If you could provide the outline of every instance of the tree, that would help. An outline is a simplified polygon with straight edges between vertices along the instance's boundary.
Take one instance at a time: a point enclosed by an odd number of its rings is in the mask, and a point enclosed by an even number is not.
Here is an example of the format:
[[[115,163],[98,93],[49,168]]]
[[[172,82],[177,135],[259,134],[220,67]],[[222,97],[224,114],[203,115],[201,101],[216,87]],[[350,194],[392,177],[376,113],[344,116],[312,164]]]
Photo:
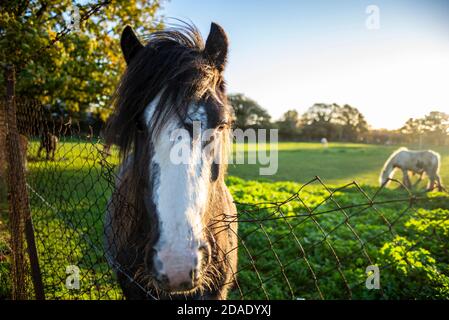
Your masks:
[[[341,126],[341,135],[340,140],[353,141],[359,140],[363,133],[368,132],[368,125],[364,117],[357,108],[352,107],[346,104],[343,107],[337,106],[334,109],[335,114],[334,116],[335,122]]]
[[[120,53],[119,38],[123,26],[127,24],[133,25],[140,34],[161,28],[161,23],[155,23],[155,18],[161,1],[132,0],[128,1],[121,0],[101,6],[87,19],[79,23],[79,31],[73,30],[57,41],[58,33],[63,33],[70,20],[75,24],[93,8],[92,4],[79,5],[79,20],[77,17],[71,0],[52,0],[40,1],[29,1],[3,1],[1,5],[0,20],[0,59],[2,63],[13,63],[17,70],[17,95],[25,97],[35,98],[54,109],[67,111],[72,117],[80,117],[90,110],[105,120],[109,113],[108,103],[125,65]],[[0,89],[4,92],[4,80]]]
[[[299,125],[300,119],[298,112],[295,110],[288,110],[288,111],[284,113],[280,120],[276,123],[279,130],[279,134],[282,138],[291,139],[297,139],[300,133]]]
[[[242,94],[232,94],[228,96],[228,101],[231,105],[233,107],[235,119],[235,127],[244,130],[250,128],[268,128],[272,125],[270,123],[271,117],[265,109],[260,106],[257,102],[247,97]]]
[[[308,109],[301,117],[302,131],[305,138],[310,139],[317,139],[325,137],[330,140],[337,140],[354,141],[361,140],[363,135],[368,129],[368,125],[364,117],[357,108],[352,107],[349,105],[340,106],[337,104],[331,104],[317,103]]]
[[[440,145],[444,144],[448,137],[449,129],[449,115],[442,112],[433,111],[424,117],[423,121],[423,125],[425,129],[428,141],[433,144]]]
[[[399,129],[400,133],[403,135],[406,142],[411,143],[418,140],[419,139],[421,139],[424,132],[424,128],[422,119],[417,119],[409,118],[404,125],[404,126]]]
[[[449,115],[442,112],[433,111],[422,118],[415,118],[417,119],[410,118],[399,131],[406,137],[408,143],[417,142],[420,146],[424,141],[428,144],[443,145],[448,142],[449,126]]]
[[[322,103],[316,103],[305,112],[301,117],[301,127],[304,138],[309,139],[320,139],[324,137],[330,140],[335,140],[334,137],[336,133],[335,128],[332,123],[332,119],[334,115],[333,110],[335,106]]]

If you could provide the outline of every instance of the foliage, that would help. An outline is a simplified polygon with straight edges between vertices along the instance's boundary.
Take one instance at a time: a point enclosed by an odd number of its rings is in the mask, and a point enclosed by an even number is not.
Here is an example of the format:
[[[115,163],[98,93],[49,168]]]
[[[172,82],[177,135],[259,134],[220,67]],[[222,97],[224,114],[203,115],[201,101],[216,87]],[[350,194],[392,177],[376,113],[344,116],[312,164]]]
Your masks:
[[[358,109],[346,104],[343,107],[336,104],[328,104],[318,103],[309,108],[302,116],[302,133],[304,138],[309,139],[318,139],[324,137],[331,141],[356,141],[360,140],[361,134],[365,133],[368,129],[368,124]]]
[[[438,112],[434,111],[426,115],[422,118],[410,118],[400,130],[399,130],[405,137],[409,142],[423,142],[438,145],[444,145],[449,141],[448,137],[449,131],[449,115],[442,112]]]
[[[14,64],[18,70],[17,79],[17,96],[36,98],[56,112],[67,112],[74,118],[83,118],[91,111],[104,121],[110,111],[107,104],[124,69],[124,64],[119,47],[119,36],[124,25],[129,24],[135,26],[139,34],[143,34],[161,28],[161,23],[156,21],[158,10],[161,6],[160,1],[128,0],[114,1],[113,5],[105,5],[88,19],[80,22],[80,31],[73,30],[56,42],[51,44],[65,28],[70,27],[69,20],[74,19],[72,0],[61,0],[37,1],[3,1],[1,5],[0,18],[0,62]],[[79,7],[80,18],[86,14],[93,4],[87,3]],[[4,93],[4,82],[0,81],[0,90]]]
[[[234,112],[235,120],[235,127],[244,130],[250,128],[270,128],[270,120],[271,118],[267,111],[258,104],[258,103],[242,94],[233,94],[228,96],[228,101],[233,108]]]
[[[294,109],[286,111],[278,121],[270,122],[271,118],[267,111],[258,105],[256,101],[248,98],[241,94],[229,95],[229,101],[234,108],[235,116],[235,127],[244,130],[248,128],[273,128],[278,129],[280,139],[291,141],[308,141],[313,140],[318,141],[324,137],[331,141],[362,142],[380,144],[412,144],[417,148],[421,148],[425,145],[447,145],[449,141],[449,115],[443,112],[433,111],[423,118],[409,119],[399,130],[375,129],[370,128],[364,116],[358,109],[347,104],[342,106],[335,104],[316,103],[301,115]]]
[[[300,123],[300,118],[298,112],[295,110],[288,110],[276,124],[276,126],[279,130],[279,136],[284,139],[294,140],[298,138],[300,133],[299,125]]]
[[[63,299],[120,298],[121,294],[102,255],[102,229],[104,210],[110,194],[110,188],[104,177],[97,149],[89,142],[65,139],[57,150],[56,161],[48,164],[36,158],[38,142],[33,140],[28,150],[29,184],[50,203],[52,209],[31,192],[31,203],[47,297]],[[238,281],[245,298],[267,298],[260,285],[259,275],[264,283],[264,288],[270,299],[283,298],[320,298],[317,285],[325,299],[349,298],[348,290],[337,267],[337,263],[329,247],[323,241],[324,235],[309,216],[294,217],[308,212],[305,205],[312,208],[324,201],[318,212],[335,209],[335,204],[327,200],[328,191],[320,185],[310,185],[299,192],[303,203],[297,199],[282,205],[282,215],[289,217],[287,221],[276,212],[278,219],[261,222],[240,222],[239,233],[252,256],[252,260],[244,248],[240,248]],[[409,203],[403,202],[378,205],[377,209],[391,222],[395,221],[392,234],[377,212],[372,209],[361,212],[356,209],[347,209],[346,213],[351,216],[349,222],[361,239],[366,240],[366,252],[381,269],[381,284],[385,298],[397,299],[410,298],[449,298],[447,284],[448,271],[449,197],[440,193],[432,193],[429,200],[416,202],[416,209],[400,215]],[[283,201],[299,190],[303,183],[311,179],[311,175],[325,171],[334,185],[340,185],[363,176],[364,171],[351,174],[350,167],[354,168],[360,159],[373,158],[373,163],[366,169],[375,171],[373,178],[365,178],[363,188],[371,197],[377,189],[377,171],[383,155],[388,156],[391,147],[370,146],[353,144],[331,144],[325,151],[319,144],[303,143],[283,143],[278,147],[287,154],[280,153],[281,158],[288,156],[287,167],[288,179],[299,181],[276,181],[286,177],[283,173],[263,182],[240,179],[236,175],[255,179],[247,165],[242,165],[242,171],[231,168],[231,176],[227,178],[227,183],[236,201],[243,203]],[[382,298],[379,291],[365,289],[365,269],[369,262],[361,249],[360,243],[345,223],[345,217],[341,210],[315,216],[316,220],[326,233],[340,260],[342,272],[347,280],[353,298],[368,299]],[[335,193],[334,198],[342,207],[368,202],[361,193],[352,187]],[[79,266],[81,273],[81,291],[66,290],[65,286],[66,268],[70,263]],[[240,220],[268,217],[274,211],[267,207],[251,213],[247,206],[239,205]],[[402,190],[383,190],[379,199],[397,199],[406,195]],[[296,240],[302,244],[310,266],[314,270],[318,280],[316,284]],[[283,277],[274,251],[285,266],[292,292]],[[8,261],[0,262],[0,279],[8,279]],[[336,164],[326,169],[317,159],[334,159]],[[291,172],[296,168],[306,172],[300,177]],[[231,297],[240,298],[239,289],[233,289]],[[252,269],[251,261],[255,263],[258,274]],[[117,161],[117,155],[113,149],[113,162]],[[6,293],[9,287],[1,286]],[[291,234],[292,227],[297,239]],[[446,152],[443,160],[448,161]],[[254,146],[248,145],[250,151]],[[346,169],[344,162],[349,163]]]
[[[268,296],[272,299],[298,298],[315,299],[319,298],[334,299],[350,298],[361,299],[449,299],[449,272],[448,243],[449,209],[447,196],[437,195],[432,199],[417,203],[418,210],[406,210],[407,203],[376,205],[376,210],[345,209],[349,221],[341,210],[315,216],[315,221],[307,213],[307,207],[312,208],[319,206],[319,213],[337,208],[334,201],[326,200],[330,194],[320,186],[313,185],[301,190],[298,197],[305,202],[294,199],[282,206],[282,213],[268,208],[251,212],[254,207],[239,204],[240,220],[255,219],[275,216],[283,219],[263,221],[259,223],[240,223],[239,235],[244,238],[246,248],[250,248],[252,257],[241,246],[239,261],[239,283],[245,298],[257,299],[266,297],[262,290],[258,290],[261,278]],[[284,201],[299,190],[302,185],[291,182],[259,182],[230,177],[228,183],[235,200],[244,204]],[[333,199],[342,207],[368,202],[366,198],[354,187],[334,193]],[[366,277],[365,268],[373,263],[380,267],[380,281],[382,290],[367,290],[365,286]],[[377,200],[396,199],[401,196],[398,191],[385,190]],[[380,214],[394,225],[392,234]],[[362,186],[368,194],[374,194],[376,188]],[[282,267],[287,275],[291,291],[281,272]],[[234,297],[239,297],[240,291],[234,290]],[[280,258],[283,267],[277,262],[275,254]],[[318,281],[315,286],[312,269]],[[305,214],[301,216],[292,219],[292,215]],[[354,235],[355,230],[361,241]],[[264,230],[269,234],[269,238],[265,235]],[[338,262],[333,254],[338,255]],[[254,269],[258,271],[257,278]]]

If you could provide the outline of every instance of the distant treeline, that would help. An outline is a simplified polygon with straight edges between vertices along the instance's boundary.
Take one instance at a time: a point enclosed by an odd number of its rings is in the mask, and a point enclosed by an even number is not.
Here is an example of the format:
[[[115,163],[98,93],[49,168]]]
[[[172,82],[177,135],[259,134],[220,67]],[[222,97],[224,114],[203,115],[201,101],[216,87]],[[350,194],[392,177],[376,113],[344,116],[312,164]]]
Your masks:
[[[316,103],[302,114],[295,110],[287,110],[279,120],[273,121],[269,113],[255,101],[241,94],[232,94],[227,97],[234,110],[234,128],[245,130],[251,128],[278,129],[279,139],[285,141],[319,141],[324,137],[330,142],[336,141],[381,144],[413,144],[418,146],[431,145],[440,145],[449,146],[449,115],[445,113],[436,111],[431,112],[423,118],[409,119],[402,127],[395,130],[377,129],[371,128],[364,116],[357,108],[347,105]],[[51,114],[51,128],[62,129],[63,125],[69,123],[80,133],[88,135],[101,135],[101,130],[105,124],[100,114],[89,112],[71,114],[62,109],[57,110],[46,105],[44,109],[46,115]]]
[[[273,122],[268,112],[255,101],[241,94],[233,94],[228,97],[235,113],[235,127],[243,129],[254,128],[275,128],[279,130],[279,138],[283,140],[300,141],[318,141],[324,137],[329,141],[340,141],[385,144],[447,145],[449,145],[449,115],[442,112],[434,111],[422,118],[414,119],[410,118],[402,127],[395,130],[377,129],[372,129],[361,112],[356,108],[346,104],[345,105],[317,103],[312,106],[304,113],[300,114],[295,110],[290,110],[284,113],[280,120]]]

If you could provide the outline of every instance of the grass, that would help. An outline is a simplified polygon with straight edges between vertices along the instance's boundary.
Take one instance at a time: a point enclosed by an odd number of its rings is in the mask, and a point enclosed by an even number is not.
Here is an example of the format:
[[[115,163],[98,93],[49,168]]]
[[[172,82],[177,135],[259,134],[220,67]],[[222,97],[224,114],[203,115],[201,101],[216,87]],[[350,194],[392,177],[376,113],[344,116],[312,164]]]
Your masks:
[[[233,292],[234,298],[307,299],[377,299],[381,298],[400,299],[449,299],[449,259],[448,253],[449,221],[449,203],[446,195],[437,193],[409,208],[407,202],[387,202],[408,197],[403,190],[383,190],[374,200],[385,203],[372,206],[348,207],[359,204],[366,204],[368,200],[358,188],[352,186],[336,191],[330,200],[329,193],[319,183],[306,186],[293,182],[268,182],[248,181],[231,177],[227,181],[235,200],[246,203],[282,202],[300,189],[299,196],[282,205],[280,209],[260,206],[239,205],[240,220],[270,218],[259,223],[241,222],[239,233],[249,251],[240,246],[238,279],[242,289]],[[374,264],[381,268],[381,282],[383,290],[366,290],[366,266]],[[373,195],[378,187],[363,186],[365,193]],[[314,215],[308,214],[310,209],[314,209]],[[337,210],[339,206],[347,209]]]
[[[301,190],[300,197],[281,206],[282,212],[263,207],[254,212],[240,204],[239,211],[243,220],[270,216],[277,218],[258,223],[240,223],[239,232],[248,250],[241,246],[239,253],[238,287],[230,295],[234,298],[274,299],[287,298],[324,298],[331,299],[348,298],[381,299],[380,291],[367,291],[364,286],[366,265],[376,263],[382,267],[383,298],[449,298],[448,276],[449,200],[445,194],[433,193],[428,201],[420,202],[411,210],[406,210],[408,203],[390,203],[363,210],[347,209],[345,213],[352,217],[348,221],[342,211],[332,211],[337,206],[320,184],[312,184]],[[30,142],[28,168],[30,189],[30,203],[33,214],[42,271],[48,298],[99,299],[122,298],[103,255],[102,246],[102,227],[104,211],[111,191],[97,148],[91,143],[68,139],[61,142],[54,163],[36,159],[37,141]],[[379,172],[385,160],[396,147],[335,143],[326,148],[314,143],[281,143],[278,147],[279,161],[277,174],[261,177],[258,172],[259,166],[250,164],[230,165],[227,182],[236,202],[252,203],[283,201],[317,175],[332,188],[357,180],[367,194],[373,195],[377,189]],[[359,189],[351,186],[334,194],[333,198],[341,207],[368,202]],[[64,286],[67,277],[66,268],[70,265],[79,266],[81,290],[69,290]],[[442,155],[442,179],[449,181],[449,151],[436,148]],[[384,190],[378,197],[385,200],[406,197],[403,190]],[[319,212],[331,211],[313,218],[303,214],[317,206]],[[0,273],[5,277],[8,261],[0,262]],[[379,212],[394,225],[393,233]],[[254,145],[246,145],[245,149],[252,153],[257,150]],[[115,152],[110,161],[117,164],[117,157]]]
[[[278,144],[278,172],[272,176],[259,176],[259,164],[230,164],[229,169],[229,175],[239,177],[246,180],[254,180],[267,179],[271,181],[293,181],[305,183],[317,176],[323,179],[325,183],[333,185],[342,185],[355,180],[361,184],[374,186],[378,185],[378,179],[381,168],[388,157],[399,146],[388,146],[346,143],[330,143],[327,149],[318,143],[306,143],[287,142]],[[431,147],[442,155],[441,174],[443,181],[449,181],[449,149],[444,147]],[[245,150],[256,153],[256,145],[249,145]],[[399,173],[394,177],[400,177]]]

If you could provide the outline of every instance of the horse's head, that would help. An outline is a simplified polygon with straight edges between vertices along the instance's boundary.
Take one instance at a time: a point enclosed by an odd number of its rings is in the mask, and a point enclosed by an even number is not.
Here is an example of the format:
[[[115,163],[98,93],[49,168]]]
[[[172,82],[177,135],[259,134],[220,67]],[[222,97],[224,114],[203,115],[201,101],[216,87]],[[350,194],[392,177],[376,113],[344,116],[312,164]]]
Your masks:
[[[124,29],[121,40],[121,46],[128,67],[118,88],[115,100],[116,110],[108,125],[107,137],[121,148],[122,154],[132,160],[130,180],[137,199],[150,222],[152,233],[151,238],[144,234],[138,237],[145,241],[145,271],[150,274],[160,288],[168,292],[186,292],[201,286],[210,262],[211,249],[214,245],[213,234],[206,228],[215,215],[209,208],[211,197],[217,185],[223,182],[224,162],[229,144],[229,124],[231,120],[231,110],[227,102],[223,74],[227,56],[228,43],[226,35],[221,27],[213,23],[205,45],[195,27],[188,26],[182,29],[158,32],[151,34],[146,45],[142,45],[129,26]]]

